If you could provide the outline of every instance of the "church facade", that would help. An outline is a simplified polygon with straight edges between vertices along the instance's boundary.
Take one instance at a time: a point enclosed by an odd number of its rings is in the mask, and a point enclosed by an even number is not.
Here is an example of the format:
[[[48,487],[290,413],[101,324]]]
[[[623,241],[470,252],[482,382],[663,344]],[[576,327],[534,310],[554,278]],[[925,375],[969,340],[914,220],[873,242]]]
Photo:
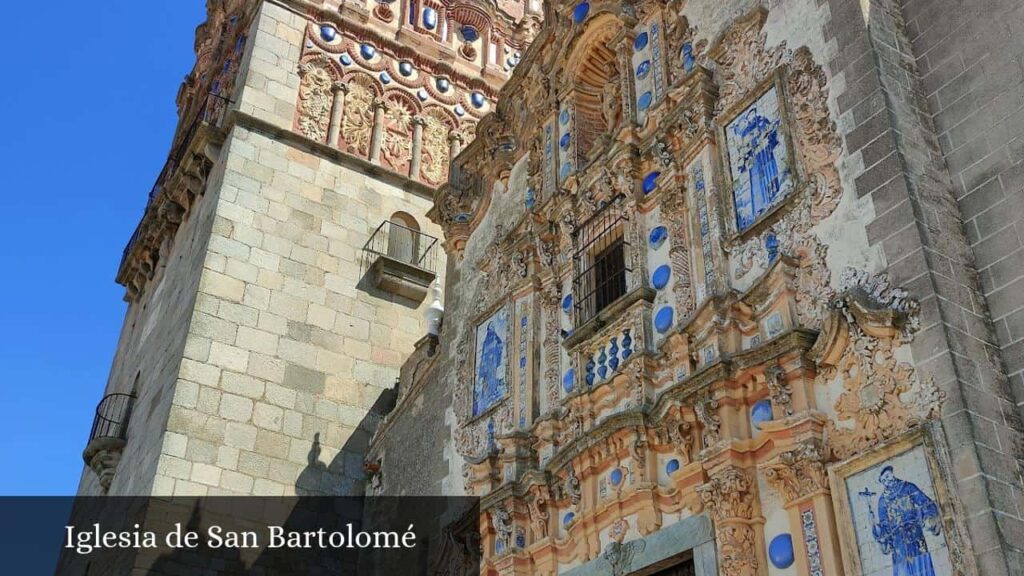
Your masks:
[[[950,178],[956,155],[944,156],[949,118],[931,112],[924,92],[931,78],[913,53],[928,17],[922,2],[577,0],[547,3],[543,28],[438,193],[430,216],[443,227],[448,263],[444,325],[436,341],[423,341],[403,369],[396,406],[377,430],[369,453],[370,490],[378,494],[469,493],[481,497],[479,533],[458,541],[483,549],[483,574],[909,575],[1021,573],[1019,425],[1013,382],[1020,363],[984,301],[994,295],[971,257],[973,238],[957,199],[966,180]]]
[[[1012,0],[525,0],[208,0],[209,19],[196,32],[196,64],[178,93],[179,124],[168,159],[117,272],[129,306],[113,366],[84,451],[82,495],[476,495],[482,499],[477,529],[450,535],[447,567],[459,566],[460,550],[480,546],[483,574],[1004,575],[1024,573],[1024,507],[1020,473],[1024,384],[1024,182],[1019,135],[1024,128],[1024,76],[1019,75],[1024,6]]]

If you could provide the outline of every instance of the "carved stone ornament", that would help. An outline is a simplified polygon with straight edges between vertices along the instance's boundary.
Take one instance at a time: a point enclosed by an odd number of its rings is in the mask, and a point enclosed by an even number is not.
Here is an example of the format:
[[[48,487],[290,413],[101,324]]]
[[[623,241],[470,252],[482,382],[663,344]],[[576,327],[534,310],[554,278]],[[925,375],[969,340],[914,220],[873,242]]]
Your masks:
[[[549,497],[547,486],[539,486],[532,491],[532,495],[527,501],[531,525],[534,535],[534,539],[538,540],[546,538],[548,533],[548,521],[550,517],[550,512],[548,511]]]
[[[785,371],[781,366],[775,365],[765,369],[765,377],[772,404],[775,407],[786,417],[793,415],[792,402],[792,392],[791,387],[785,376]]]
[[[719,405],[718,401],[711,396],[707,395],[696,402],[694,409],[698,422],[701,423],[703,444],[705,449],[713,446],[719,443],[720,439],[720,432],[721,420],[717,413]]]
[[[809,439],[802,442],[796,447],[781,453],[776,457],[760,467],[770,485],[780,493],[787,505],[801,498],[828,490],[827,473],[825,469],[826,453],[820,440]]]
[[[314,59],[300,64],[299,71],[301,79],[299,89],[298,116],[298,123],[300,131],[308,138],[321,142],[326,139],[331,108],[334,100],[334,78],[328,64],[319,59]]]
[[[513,528],[512,518],[510,512],[502,505],[498,505],[492,509],[491,514],[492,524],[496,534],[496,540],[503,544],[502,550],[508,551],[511,547]]]
[[[756,535],[753,527],[749,523],[754,517],[754,495],[752,491],[753,482],[747,472],[732,465],[717,472],[709,478],[708,482],[697,487],[697,491],[715,522],[716,536],[723,574],[743,576],[753,576],[757,574],[759,564],[755,547]]]
[[[938,417],[945,395],[930,378],[920,379],[912,365],[897,358],[897,350],[910,339],[919,324],[917,303],[909,299],[904,291],[890,287],[884,279],[848,270],[842,273],[846,289],[832,304],[828,323],[811,351],[821,368],[817,377],[822,385],[841,378],[843,391],[835,404],[836,420],[828,423],[827,436],[832,457],[842,460],[865,451],[918,425],[924,421]]]
[[[752,483],[748,472],[733,466],[728,466],[713,474],[706,483],[697,487],[698,494],[716,522],[738,519],[751,519],[753,515],[754,497],[752,490]]]

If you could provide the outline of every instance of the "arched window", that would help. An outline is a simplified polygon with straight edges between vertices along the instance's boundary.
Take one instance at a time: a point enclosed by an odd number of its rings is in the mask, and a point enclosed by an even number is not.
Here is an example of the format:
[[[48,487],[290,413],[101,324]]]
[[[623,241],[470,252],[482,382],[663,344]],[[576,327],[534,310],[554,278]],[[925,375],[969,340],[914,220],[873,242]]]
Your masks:
[[[413,265],[419,265],[419,225],[415,218],[406,212],[396,212],[389,219],[387,245],[387,254],[390,258]]]

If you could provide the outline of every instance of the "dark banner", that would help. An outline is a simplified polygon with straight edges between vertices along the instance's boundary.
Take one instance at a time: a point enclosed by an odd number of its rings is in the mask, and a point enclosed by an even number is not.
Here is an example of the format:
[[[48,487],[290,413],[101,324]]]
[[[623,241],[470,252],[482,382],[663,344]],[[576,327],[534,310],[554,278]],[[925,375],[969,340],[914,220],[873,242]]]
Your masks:
[[[118,497],[28,498],[0,497],[2,574],[32,575],[91,576],[215,574],[272,576],[297,574],[422,575],[478,575],[480,558],[478,499],[433,497]]]

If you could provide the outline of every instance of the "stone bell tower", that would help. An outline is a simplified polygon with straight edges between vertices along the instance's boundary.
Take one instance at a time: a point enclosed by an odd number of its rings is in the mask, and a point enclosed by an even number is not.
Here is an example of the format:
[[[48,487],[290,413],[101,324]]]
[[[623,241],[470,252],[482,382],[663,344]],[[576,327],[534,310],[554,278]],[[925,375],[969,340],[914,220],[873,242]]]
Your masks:
[[[221,495],[351,494],[363,492],[365,448],[380,416],[388,407],[400,366],[427,331],[424,312],[430,287],[443,281],[445,262],[440,229],[427,219],[436,187],[447,180],[449,160],[467,143],[541,24],[538,0],[500,0],[497,5],[477,0],[207,0],[208,20],[196,29],[196,65],[184,80],[177,98],[179,123],[166,164],[152,188],[144,215],[125,249],[116,280],[125,286],[128,309],[113,365],[87,444],[79,494]]]

